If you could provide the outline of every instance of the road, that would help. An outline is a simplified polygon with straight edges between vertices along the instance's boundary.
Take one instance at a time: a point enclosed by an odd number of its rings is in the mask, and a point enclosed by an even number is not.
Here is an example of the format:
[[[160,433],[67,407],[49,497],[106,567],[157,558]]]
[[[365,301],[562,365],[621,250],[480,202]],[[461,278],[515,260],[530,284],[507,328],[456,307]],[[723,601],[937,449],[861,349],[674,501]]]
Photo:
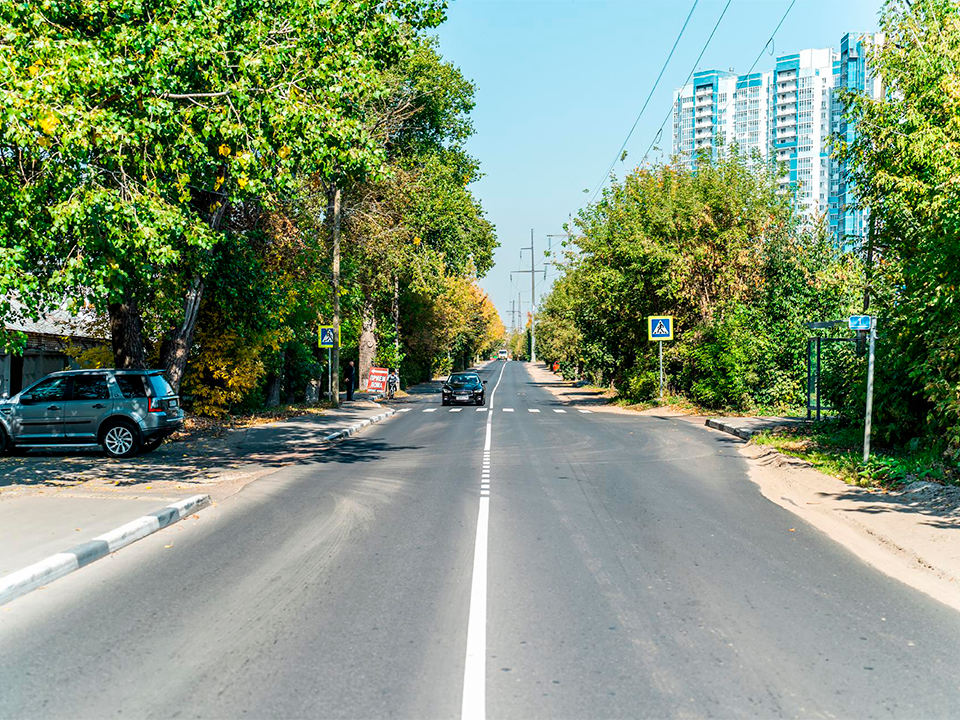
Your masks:
[[[168,529],[6,606],[0,613],[0,718],[203,717],[230,718],[427,717],[555,718],[751,716],[758,717],[945,717],[960,714],[960,619],[956,612],[873,570],[837,544],[760,495],[729,437],[676,420],[577,410],[532,382],[523,363],[494,363],[481,372],[496,395],[485,410],[441,408],[436,395],[414,395],[396,416],[308,461],[296,462],[256,482],[194,521]]]

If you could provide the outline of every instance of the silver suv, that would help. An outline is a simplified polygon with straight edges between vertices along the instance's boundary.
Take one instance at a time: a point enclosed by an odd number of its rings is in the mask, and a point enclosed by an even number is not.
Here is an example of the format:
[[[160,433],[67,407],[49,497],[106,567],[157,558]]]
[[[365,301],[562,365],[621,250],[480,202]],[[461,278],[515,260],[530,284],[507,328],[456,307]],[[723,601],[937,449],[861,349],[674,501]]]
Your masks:
[[[178,398],[160,370],[122,370],[105,369],[57,372],[48,375],[11,398],[0,400],[0,449],[6,451],[44,445],[86,444],[99,443],[111,457],[130,457],[141,451],[150,451],[158,447],[164,438],[183,425],[183,414]]]

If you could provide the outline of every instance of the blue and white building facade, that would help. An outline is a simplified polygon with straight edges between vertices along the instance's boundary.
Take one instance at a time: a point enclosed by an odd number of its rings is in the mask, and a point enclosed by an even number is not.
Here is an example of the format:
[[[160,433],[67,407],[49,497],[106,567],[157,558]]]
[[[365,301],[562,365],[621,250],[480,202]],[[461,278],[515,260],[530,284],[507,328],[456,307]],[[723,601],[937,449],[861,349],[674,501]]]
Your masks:
[[[881,36],[849,33],[842,37],[839,53],[831,48],[809,49],[777,58],[774,70],[741,75],[724,71],[709,70],[696,73],[689,84],[675,91],[673,121],[673,154],[692,169],[698,161],[714,161],[735,144],[749,155],[781,164],[784,170],[779,187],[793,195],[801,217],[813,223],[825,222],[833,236],[843,245],[856,244],[855,236],[865,233],[866,213],[856,207],[856,198],[845,168],[831,157],[831,138],[834,134],[850,138],[856,130],[845,122],[837,89],[843,87],[880,97],[880,82],[869,74],[865,59],[868,46]]]

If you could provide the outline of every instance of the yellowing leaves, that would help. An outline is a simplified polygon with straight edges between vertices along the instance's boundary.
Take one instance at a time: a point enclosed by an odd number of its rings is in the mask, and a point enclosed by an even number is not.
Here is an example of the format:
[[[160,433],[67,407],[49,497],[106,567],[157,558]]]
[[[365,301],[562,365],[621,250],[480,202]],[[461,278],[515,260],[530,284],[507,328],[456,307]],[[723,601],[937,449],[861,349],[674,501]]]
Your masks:
[[[52,113],[48,113],[39,119],[39,126],[44,133],[49,135],[52,134],[61,121]]]
[[[218,147],[218,151],[220,155],[226,157],[230,155],[232,151],[230,147],[226,144],[222,144]]]
[[[291,154],[291,149],[286,145],[285,145],[279,149],[278,154],[281,159],[285,159]]]
[[[225,176],[221,175],[216,178],[216,180],[214,186],[215,191],[219,190],[225,181]]]
[[[237,181],[238,185],[242,190],[246,187],[249,181],[248,177],[245,175],[241,175]]]

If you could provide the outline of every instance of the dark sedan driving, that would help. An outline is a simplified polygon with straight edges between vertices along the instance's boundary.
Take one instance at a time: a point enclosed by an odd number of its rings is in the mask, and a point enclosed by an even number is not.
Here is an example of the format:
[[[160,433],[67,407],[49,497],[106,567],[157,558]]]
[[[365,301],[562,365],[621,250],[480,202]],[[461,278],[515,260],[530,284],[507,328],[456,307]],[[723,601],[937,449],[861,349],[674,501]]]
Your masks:
[[[476,373],[452,373],[442,388],[442,405],[446,406],[452,403],[470,403],[483,406],[485,402],[485,389],[486,381],[482,381]]]

